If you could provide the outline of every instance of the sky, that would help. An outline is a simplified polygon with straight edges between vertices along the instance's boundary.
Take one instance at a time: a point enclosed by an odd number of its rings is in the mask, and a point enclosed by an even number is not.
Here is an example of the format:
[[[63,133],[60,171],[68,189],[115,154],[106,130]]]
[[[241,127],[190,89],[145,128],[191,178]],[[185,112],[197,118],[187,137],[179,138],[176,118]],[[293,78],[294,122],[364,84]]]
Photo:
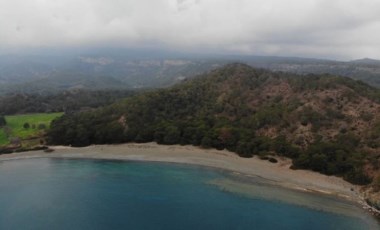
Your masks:
[[[115,47],[138,48],[155,48],[177,50],[182,52],[248,55],[291,56],[349,60],[367,57],[380,59],[380,0],[0,0],[0,50],[47,47]]]

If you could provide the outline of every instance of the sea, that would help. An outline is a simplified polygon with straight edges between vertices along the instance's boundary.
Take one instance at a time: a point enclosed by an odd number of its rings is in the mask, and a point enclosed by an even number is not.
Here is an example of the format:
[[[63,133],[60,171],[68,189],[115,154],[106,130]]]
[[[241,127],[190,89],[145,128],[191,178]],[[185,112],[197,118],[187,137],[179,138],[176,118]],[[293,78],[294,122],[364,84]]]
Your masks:
[[[354,230],[380,229],[379,222],[354,203],[334,196],[286,189],[262,178],[249,177],[218,169],[191,165],[166,163],[107,160],[48,158],[0,161],[0,229],[36,229],[40,230],[79,229],[140,229],[144,230],[157,229],[193,230],[198,229],[256,229],[327,230],[331,229]]]

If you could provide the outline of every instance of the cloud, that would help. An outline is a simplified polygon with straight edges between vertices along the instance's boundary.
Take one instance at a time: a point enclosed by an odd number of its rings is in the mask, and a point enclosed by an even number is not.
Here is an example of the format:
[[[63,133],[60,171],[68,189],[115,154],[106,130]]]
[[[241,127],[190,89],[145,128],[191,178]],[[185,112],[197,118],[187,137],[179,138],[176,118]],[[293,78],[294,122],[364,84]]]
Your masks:
[[[380,1],[374,0],[241,0],[93,0],[0,0],[0,47],[83,46],[121,46],[132,47],[147,46],[177,49],[185,51],[190,50],[197,52],[241,53],[248,54],[322,57],[350,59],[364,57],[380,58],[380,13]]]

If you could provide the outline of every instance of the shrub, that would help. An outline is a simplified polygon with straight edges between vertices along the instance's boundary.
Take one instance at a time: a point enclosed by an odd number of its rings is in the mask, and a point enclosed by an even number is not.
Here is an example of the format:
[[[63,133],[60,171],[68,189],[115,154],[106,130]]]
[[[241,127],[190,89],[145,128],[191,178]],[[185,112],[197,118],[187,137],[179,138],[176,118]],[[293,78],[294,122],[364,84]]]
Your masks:
[[[27,122],[23,124],[23,128],[25,129],[29,129],[30,128],[30,124]]]
[[[279,161],[276,159],[271,157],[267,160],[272,163],[276,163]]]
[[[2,127],[6,125],[6,121],[4,116],[0,115],[0,127]]]

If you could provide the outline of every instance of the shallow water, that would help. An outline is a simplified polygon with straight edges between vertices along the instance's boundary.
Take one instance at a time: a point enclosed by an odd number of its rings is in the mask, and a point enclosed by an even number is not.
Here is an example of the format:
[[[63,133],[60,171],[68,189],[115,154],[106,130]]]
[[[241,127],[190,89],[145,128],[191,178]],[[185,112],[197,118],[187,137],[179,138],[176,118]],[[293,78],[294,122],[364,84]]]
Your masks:
[[[27,160],[0,161],[0,229],[202,229],[351,229],[380,229],[376,221],[353,204],[327,196],[320,196],[292,191],[266,184],[259,180],[247,182],[225,172],[202,167],[175,164],[94,160],[46,159],[31,159]]]

